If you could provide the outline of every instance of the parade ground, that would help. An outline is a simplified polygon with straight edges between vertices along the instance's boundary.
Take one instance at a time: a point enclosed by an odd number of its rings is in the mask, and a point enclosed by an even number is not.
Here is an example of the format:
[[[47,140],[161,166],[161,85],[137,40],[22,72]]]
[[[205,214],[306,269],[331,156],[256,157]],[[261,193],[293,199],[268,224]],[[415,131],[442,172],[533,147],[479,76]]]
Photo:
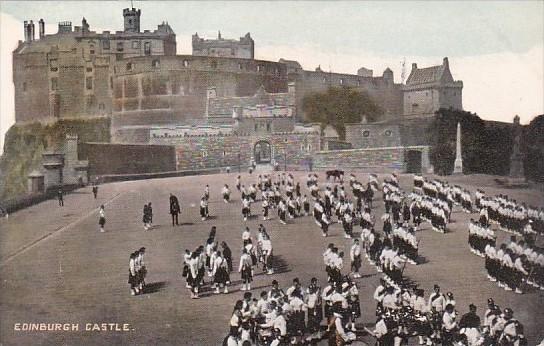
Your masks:
[[[236,173],[111,183],[100,185],[96,200],[89,186],[65,195],[63,208],[54,200],[49,200],[15,213],[0,221],[0,345],[220,345],[227,334],[234,303],[243,296],[238,268],[242,230],[247,224],[255,238],[258,225],[263,223],[271,237],[274,250],[276,274],[266,275],[256,268],[252,291],[254,297],[270,287],[274,278],[283,289],[289,286],[297,276],[305,287],[315,275],[323,288],[327,285],[322,255],[328,243],[333,243],[347,254],[343,274],[349,270],[349,251],[352,241],[345,238],[340,224],[334,224],[329,231],[329,237],[324,238],[311,216],[289,220],[287,225],[280,224],[274,210],[270,221],[262,221],[260,200],[252,205],[252,213],[258,215],[244,222],[241,216],[240,196],[235,187]],[[478,313],[483,319],[487,298],[492,297],[501,308],[512,307],[515,317],[523,324],[530,345],[537,345],[544,337],[544,292],[531,288],[521,295],[505,291],[487,279],[483,259],[470,252],[468,244],[468,221],[477,214],[466,214],[456,207],[446,234],[436,233],[426,222],[418,233],[420,265],[407,264],[403,274],[424,289],[427,300],[434,284],[440,284],[443,293],[450,291],[454,294],[458,313],[465,314],[471,302],[478,307]],[[208,284],[199,299],[191,299],[182,272],[184,251],[204,244],[213,224],[217,227],[216,240],[227,242],[232,250],[235,270],[231,275],[233,283],[228,294],[214,295]],[[544,205],[543,191],[538,189],[505,189],[490,176],[436,177],[467,188],[474,194],[477,188],[484,189],[487,195],[507,194],[520,202],[540,206]],[[375,321],[375,304],[372,295],[382,275],[363,258],[362,278],[358,279],[362,312],[358,326],[373,329]],[[131,297],[127,283],[129,255],[141,247],[146,247],[145,262],[148,270],[146,294]],[[169,193],[177,195],[181,205],[180,226],[172,227],[169,208]],[[207,183],[210,187],[210,220],[200,220],[198,204]],[[149,201],[153,207],[153,229],[144,232],[142,223],[142,208]],[[376,219],[376,229],[381,232],[380,216],[385,212],[381,193],[376,193],[372,212]],[[24,330],[32,324],[61,324],[57,331]],[[413,189],[413,175],[401,175],[401,188],[408,193]],[[100,205],[105,205],[106,222],[104,234],[99,232],[98,211]],[[225,183],[232,190],[231,203],[225,205],[220,192]],[[294,172],[295,180],[301,183],[303,193],[309,194],[305,186],[307,172]],[[258,174],[242,173],[242,184],[256,183]],[[359,181],[367,183],[369,174],[346,171],[346,186],[349,173],[355,173]],[[497,230],[497,246],[511,235]],[[360,344],[375,344],[371,336],[361,336]],[[324,174],[320,172],[319,185],[325,181]],[[360,234],[360,227],[354,226],[355,234]]]

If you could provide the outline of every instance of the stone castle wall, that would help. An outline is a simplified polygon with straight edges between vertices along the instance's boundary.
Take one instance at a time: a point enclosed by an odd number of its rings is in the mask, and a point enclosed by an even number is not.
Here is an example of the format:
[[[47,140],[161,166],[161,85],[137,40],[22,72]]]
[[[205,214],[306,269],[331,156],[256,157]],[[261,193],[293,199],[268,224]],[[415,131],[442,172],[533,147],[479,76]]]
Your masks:
[[[254,158],[254,146],[261,141],[266,141],[272,146],[272,159],[282,167],[286,164],[290,166],[306,166],[310,158],[320,147],[320,137],[318,133],[276,133],[265,135],[229,135],[152,137],[149,143],[176,146],[176,154],[177,170],[201,169],[205,168],[226,167],[236,168],[240,165],[244,167],[249,166]]]
[[[45,35],[35,40],[21,42],[13,52],[13,80],[15,87],[15,114],[17,122],[51,117],[55,118],[102,115],[111,113],[112,96],[110,79],[113,75],[113,62],[125,58],[148,55],[153,56],[167,56],[176,54],[175,34],[167,24],[160,24],[155,31],[131,32],[118,31],[113,33],[106,31],[99,33],[90,31],[87,22],[83,27],[76,26],[73,31],[70,21],[59,27],[59,33]]]
[[[334,169],[340,167],[343,169],[355,169],[378,173],[395,172],[407,172],[409,168],[417,172],[423,172],[428,173],[431,166],[429,159],[429,146],[409,146],[405,147],[399,146],[397,147],[391,147],[341,150],[321,151],[313,154],[313,164],[316,169]],[[410,160],[411,154],[417,154],[420,158],[420,166],[411,164]]]
[[[339,150],[323,151],[314,153],[313,158],[313,164],[316,169],[332,169],[336,168],[347,169],[362,169],[378,173],[385,172],[404,172],[406,167],[404,160],[404,153],[405,149],[402,147],[395,147],[391,148],[361,149]]]
[[[38,52],[19,56],[13,55],[13,75],[15,98],[15,113],[17,122],[34,120],[35,119],[44,118],[49,116],[49,81],[47,78],[48,70],[48,66],[45,53]]]
[[[98,143],[83,143],[78,146],[78,154],[80,159],[87,160],[89,164],[89,175],[93,176],[117,174],[133,174],[144,173],[171,172],[176,170],[176,162],[175,147],[166,145],[132,145],[120,144]]]
[[[128,59],[115,65],[116,73],[113,79],[113,114],[112,125],[114,129],[123,126],[135,125],[192,123],[196,120],[204,121],[206,106],[206,90],[215,86],[218,97],[235,96],[252,96],[262,84],[268,92],[287,92],[286,66],[282,64],[256,60],[187,56],[176,56],[174,57],[151,57]]]

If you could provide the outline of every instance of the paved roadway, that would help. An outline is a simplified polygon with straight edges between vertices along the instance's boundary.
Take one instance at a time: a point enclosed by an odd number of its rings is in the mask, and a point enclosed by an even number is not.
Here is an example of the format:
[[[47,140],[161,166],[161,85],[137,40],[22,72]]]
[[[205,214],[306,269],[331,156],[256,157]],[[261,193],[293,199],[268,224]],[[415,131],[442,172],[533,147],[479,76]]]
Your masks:
[[[225,182],[234,190],[235,174],[228,174],[114,183],[100,186],[97,200],[93,199],[90,188],[84,188],[66,196],[64,207],[59,207],[53,199],[10,215],[10,219],[0,221],[0,345],[173,345],[219,345],[228,330],[228,323],[234,302],[242,297],[237,284],[228,295],[210,295],[198,300],[190,300],[181,273],[181,260],[183,251],[204,243],[212,224],[218,227],[218,240],[226,240],[235,254],[241,241],[242,222],[237,192],[233,194],[234,202],[226,206],[221,200],[220,189]],[[467,242],[467,223],[471,215],[455,211],[449,234],[434,233],[427,224],[417,235],[420,240],[420,254],[426,260],[420,266],[407,265],[405,274],[425,289],[427,298],[434,283],[440,284],[444,292],[453,291],[461,314],[466,312],[470,303],[476,304],[482,316],[487,297],[493,297],[501,307],[512,306],[516,316],[525,326],[530,346],[544,338],[544,293],[533,290],[523,296],[504,291],[486,279],[482,259],[470,253]],[[271,236],[277,261],[284,266],[283,272],[272,276],[258,275],[252,286],[254,295],[269,287],[271,280],[276,279],[286,288],[296,276],[305,284],[315,275],[324,286],[325,277],[321,254],[329,241],[344,247],[347,254],[351,243],[343,238],[339,224],[331,227],[331,237],[323,238],[311,217],[290,221],[286,227],[273,220],[264,223]],[[497,187],[492,176],[455,176],[448,180],[472,188],[483,187],[488,194],[506,193],[521,201],[543,205],[542,190],[507,190]],[[127,281],[129,253],[142,246],[147,248],[146,261],[149,272],[147,280],[154,292],[134,297],[130,296]],[[372,296],[380,275],[363,260],[363,278],[358,280],[363,311],[362,322],[370,326],[374,321],[374,304]],[[80,331],[15,331],[15,323],[67,323],[78,324]],[[182,205],[181,226],[172,228],[168,212],[168,197],[170,192],[177,194]],[[213,219],[203,222],[199,218],[197,205],[205,184],[209,184],[211,192],[210,212]],[[129,331],[85,331],[86,323],[130,323]],[[153,203],[155,228],[144,233],[141,223],[142,206],[149,201]],[[106,233],[98,233],[98,208],[103,203],[106,208]],[[406,190],[412,189],[412,177],[401,176],[401,186]],[[384,212],[381,198],[377,196],[374,212],[377,218]],[[247,223],[254,232],[261,219],[251,219]],[[243,174],[243,182],[255,181],[256,177]],[[295,173],[296,179],[305,182],[303,173]],[[366,181],[367,174],[357,174],[360,180]],[[260,202],[252,210],[260,213]],[[508,235],[498,232],[502,240]]]

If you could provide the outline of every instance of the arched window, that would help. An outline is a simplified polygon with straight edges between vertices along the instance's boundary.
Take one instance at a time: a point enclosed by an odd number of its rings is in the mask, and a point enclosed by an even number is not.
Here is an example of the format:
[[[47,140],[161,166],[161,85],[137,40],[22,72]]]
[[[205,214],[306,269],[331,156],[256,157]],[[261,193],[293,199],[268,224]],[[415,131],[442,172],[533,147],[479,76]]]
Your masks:
[[[363,130],[363,137],[369,137],[370,133],[370,131],[369,130],[365,130],[364,132]]]
[[[126,64],[126,70],[128,71],[132,71],[133,69],[133,64],[130,62]]]

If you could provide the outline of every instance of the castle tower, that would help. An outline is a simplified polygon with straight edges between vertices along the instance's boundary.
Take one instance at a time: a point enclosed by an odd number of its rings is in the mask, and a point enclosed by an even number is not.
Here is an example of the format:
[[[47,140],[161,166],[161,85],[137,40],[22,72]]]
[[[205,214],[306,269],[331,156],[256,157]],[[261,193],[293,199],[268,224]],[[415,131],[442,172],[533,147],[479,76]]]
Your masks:
[[[124,24],[124,31],[126,32],[130,32],[139,33],[140,31],[140,19],[141,11],[140,9],[130,8],[131,9],[127,8],[123,10]]]

